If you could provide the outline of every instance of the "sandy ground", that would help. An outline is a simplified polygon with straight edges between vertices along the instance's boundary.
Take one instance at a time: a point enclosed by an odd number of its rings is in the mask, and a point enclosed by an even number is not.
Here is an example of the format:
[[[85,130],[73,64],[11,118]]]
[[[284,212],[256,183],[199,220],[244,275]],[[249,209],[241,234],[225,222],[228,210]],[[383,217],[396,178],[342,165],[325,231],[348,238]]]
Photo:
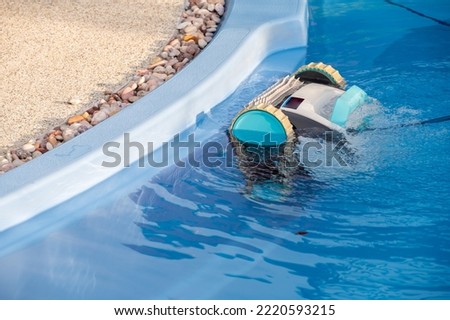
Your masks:
[[[0,0],[0,109],[0,147],[15,145],[26,142],[32,138],[36,138],[77,112],[86,109],[89,104],[103,96],[103,91],[116,89],[130,77],[136,69],[147,64],[157,54],[175,32],[175,27],[183,8],[184,0]],[[74,98],[82,101],[80,105],[71,105],[66,102]]]

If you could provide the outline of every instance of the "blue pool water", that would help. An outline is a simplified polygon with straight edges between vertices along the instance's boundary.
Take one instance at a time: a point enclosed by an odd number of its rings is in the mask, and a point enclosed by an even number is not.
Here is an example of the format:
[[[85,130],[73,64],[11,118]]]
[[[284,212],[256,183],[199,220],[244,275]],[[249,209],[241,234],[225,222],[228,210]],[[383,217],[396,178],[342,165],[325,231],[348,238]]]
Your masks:
[[[342,155],[348,162],[348,166],[322,166],[291,171],[287,177],[273,176],[255,183],[242,167],[237,166],[237,157],[219,166],[173,166],[157,171],[152,167],[140,168],[135,165],[83,194],[43,214],[39,219],[49,219],[64,211],[71,218],[25,238],[14,251],[0,257],[0,298],[75,298],[254,299],[450,299],[450,205],[449,122],[431,125],[404,127],[363,132],[349,137],[349,151]],[[192,134],[203,143],[212,142],[227,146],[226,128],[238,110],[272,83],[307,61],[323,61],[336,67],[350,84],[357,84],[378,101],[365,107],[363,117],[370,117],[370,127],[383,127],[447,115],[450,102],[450,27],[383,1],[318,1],[310,1],[311,10],[310,45],[307,51],[301,49],[284,52],[267,59],[233,95],[200,120],[197,126],[182,134],[182,140]],[[427,15],[449,22],[449,1],[411,1],[398,1]],[[216,150],[216,159],[225,161],[231,150]],[[197,149],[195,159],[200,160],[206,155]],[[297,151],[311,139],[300,139]]]

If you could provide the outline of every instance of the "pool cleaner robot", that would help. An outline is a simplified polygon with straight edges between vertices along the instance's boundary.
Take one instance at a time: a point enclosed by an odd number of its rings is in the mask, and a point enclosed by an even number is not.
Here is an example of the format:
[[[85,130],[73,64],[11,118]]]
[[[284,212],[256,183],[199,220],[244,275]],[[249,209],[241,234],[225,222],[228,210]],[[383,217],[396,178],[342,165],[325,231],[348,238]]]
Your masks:
[[[352,86],[346,91],[346,82],[339,72],[332,67],[321,62],[317,63],[313,62],[303,66],[294,73],[280,80],[248,104],[236,115],[231,124],[229,130],[231,138],[243,144],[262,146],[278,146],[293,140],[296,132],[301,135],[310,136],[332,131],[345,134],[345,127],[350,115],[367,102],[368,96],[360,87]]]

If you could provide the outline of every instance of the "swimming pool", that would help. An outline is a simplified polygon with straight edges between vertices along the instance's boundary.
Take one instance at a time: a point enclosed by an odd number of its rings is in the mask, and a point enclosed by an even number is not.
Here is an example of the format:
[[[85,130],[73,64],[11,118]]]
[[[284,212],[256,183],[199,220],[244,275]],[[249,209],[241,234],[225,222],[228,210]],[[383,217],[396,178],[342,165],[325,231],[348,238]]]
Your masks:
[[[246,177],[237,165],[227,166],[225,160],[220,166],[171,166],[154,174],[155,168],[139,168],[137,163],[95,187],[46,212],[47,218],[64,212],[73,219],[29,236],[27,245],[0,258],[0,298],[16,298],[213,299],[450,299],[450,221],[448,208],[450,204],[448,123],[434,125],[397,128],[362,132],[349,138],[353,150],[352,161],[346,166],[321,166],[294,173],[288,181],[268,180],[249,189]],[[197,126],[183,133],[180,139],[187,139],[191,133],[202,143],[215,142],[227,146],[226,128],[233,117],[242,106],[280,77],[294,70],[305,61],[323,61],[332,65],[352,84],[357,84],[380,102],[371,108],[371,126],[382,127],[446,115],[450,99],[450,91],[446,85],[450,69],[450,28],[383,1],[311,1],[310,48],[285,51],[267,58],[235,93],[198,121]],[[444,21],[449,6],[445,1],[433,1],[425,6],[418,1],[402,1],[407,5]],[[225,150],[216,150],[216,159],[225,159],[229,153]],[[195,160],[205,157],[201,150],[195,154]]]

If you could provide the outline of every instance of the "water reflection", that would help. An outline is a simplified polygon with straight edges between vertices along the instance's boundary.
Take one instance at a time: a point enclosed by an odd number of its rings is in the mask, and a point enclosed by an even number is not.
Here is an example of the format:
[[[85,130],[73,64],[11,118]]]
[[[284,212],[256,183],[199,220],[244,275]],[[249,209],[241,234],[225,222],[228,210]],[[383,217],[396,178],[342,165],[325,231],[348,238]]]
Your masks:
[[[231,246],[253,254],[262,254],[261,247],[252,244],[255,239],[290,247],[294,245],[279,231],[298,236],[305,235],[300,220],[304,207],[314,196],[314,189],[319,190],[306,171],[295,160],[295,154],[286,154],[286,149],[280,149],[278,153],[266,154],[264,150],[252,150],[251,155],[246,148],[232,149],[234,155],[231,167],[224,162],[221,166],[210,168],[203,165],[199,167],[188,166],[184,168],[174,166],[166,170],[151,181],[129,196],[141,209],[145,222],[139,224],[144,236],[150,241],[147,246],[136,246],[129,244],[129,247],[142,253],[168,259],[189,259],[194,257],[195,253],[186,253],[185,249],[196,249],[203,250],[207,247],[216,247],[220,245]],[[260,152],[257,164],[254,158],[256,151]],[[225,135],[217,139],[228,139]],[[294,151],[291,145],[289,151]],[[302,201],[299,203],[300,193]]]

